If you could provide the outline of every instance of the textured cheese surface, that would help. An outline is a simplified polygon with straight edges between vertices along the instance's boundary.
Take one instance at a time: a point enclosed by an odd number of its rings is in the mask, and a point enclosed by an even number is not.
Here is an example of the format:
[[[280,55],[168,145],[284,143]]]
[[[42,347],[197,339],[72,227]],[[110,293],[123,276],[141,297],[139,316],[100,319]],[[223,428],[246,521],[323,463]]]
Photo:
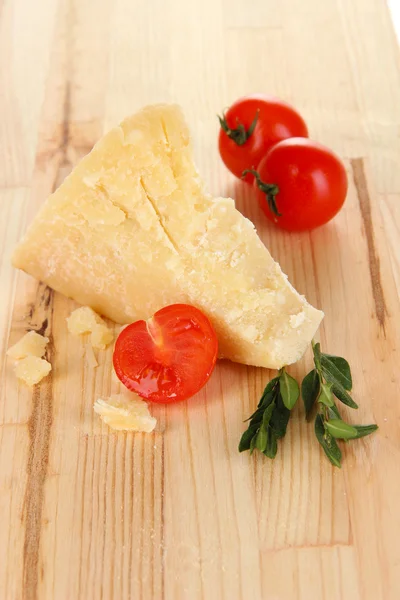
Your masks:
[[[89,307],[80,307],[72,312],[70,316],[67,319],[67,324],[69,332],[75,335],[80,335],[92,332],[97,324],[104,324],[104,321]]]
[[[151,432],[156,426],[156,419],[150,415],[148,408],[147,403],[141,399],[136,394],[124,392],[123,394],[113,395],[107,399],[98,399],[94,405],[94,410],[109,427],[116,430]]]
[[[178,302],[189,302],[208,314],[218,334],[221,355],[239,362],[273,368],[292,363],[300,358],[324,316],[294,290],[257,235],[253,225],[236,210],[233,200],[208,196],[204,191],[193,162],[189,134],[179,107],[172,105],[158,105],[145,108],[105,135],[43,206],[14,255],[14,264],[52,287],[120,323],[128,323],[140,318],[147,318],[163,306]]]
[[[112,342],[114,337],[112,332],[106,325],[102,324],[97,324],[93,329],[91,333],[91,342],[93,347],[97,349],[104,349]]]
[[[108,328],[103,320],[89,307],[80,307],[71,313],[67,320],[68,331],[74,335],[81,335],[87,333],[91,333],[91,342],[93,347],[99,349],[104,349],[113,341],[114,337],[112,330]]]
[[[42,336],[34,331],[30,331],[23,336],[16,344],[8,349],[7,355],[16,360],[19,360],[31,355],[41,358],[45,354],[47,342],[49,342],[49,338]]]
[[[30,355],[18,361],[15,367],[15,373],[18,379],[30,386],[37,385],[44,377],[48,375],[51,370],[51,365],[47,360],[31,355]]]

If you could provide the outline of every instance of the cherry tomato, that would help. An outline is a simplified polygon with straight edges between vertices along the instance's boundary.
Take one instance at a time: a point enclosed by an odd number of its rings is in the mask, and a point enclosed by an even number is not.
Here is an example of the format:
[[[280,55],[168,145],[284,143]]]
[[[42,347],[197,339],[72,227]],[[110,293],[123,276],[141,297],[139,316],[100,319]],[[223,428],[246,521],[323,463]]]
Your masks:
[[[183,304],[176,304],[165,307],[154,314],[150,319],[137,321],[123,329],[116,341],[113,358],[113,363],[117,376],[125,386],[142,397],[154,402],[167,403],[184,400],[192,396],[200,390],[208,380],[215,366],[218,350],[217,336],[207,317],[198,309],[192,306]]]
[[[227,168],[235,175],[240,178],[245,169],[256,168],[269,149],[274,145],[282,140],[292,137],[308,137],[307,127],[303,119],[297,111],[287,103],[275,98],[259,94],[245,97],[238,100],[230,107],[220,120],[221,128],[219,134],[219,149],[221,157]],[[249,174],[246,179],[250,183],[253,179]]]
[[[259,202],[268,219],[285,229],[295,231],[311,229],[325,224],[335,216],[341,208],[345,200],[348,186],[346,171],[342,162],[332,151],[320,144],[305,138],[292,138],[283,141],[274,146],[261,161],[256,172],[252,172],[256,177],[254,184]]]

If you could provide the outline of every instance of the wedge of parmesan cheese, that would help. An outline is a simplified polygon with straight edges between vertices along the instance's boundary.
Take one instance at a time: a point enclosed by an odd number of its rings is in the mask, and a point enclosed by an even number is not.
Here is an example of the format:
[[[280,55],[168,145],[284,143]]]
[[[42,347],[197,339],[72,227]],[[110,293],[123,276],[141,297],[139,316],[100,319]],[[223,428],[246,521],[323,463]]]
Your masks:
[[[35,356],[40,358],[44,356],[46,350],[46,346],[49,341],[49,338],[43,336],[34,331],[30,331],[23,336],[17,343],[8,349],[7,354],[10,357],[15,360],[20,360],[30,355]]]
[[[116,430],[134,431],[151,432],[155,427],[157,420],[150,415],[147,403],[134,393],[129,393],[125,392],[122,394],[116,394],[106,399],[98,399],[94,405],[94,410],[109,427]]]
[[[275,368],[297,361],[306,349],[324,314],[311,306],[292,287],[257,235],[253,225],[236,210],[233,200],[211,197],[204,191],[193,162],[189,134],[180,109],[176,106],[158,105],[145,108],[105,135],[44,205],[14,254],[14,264],[55,289],[119,323],[127,323],[150,316],[165,305],[180,302],[196,305],[209,317],[217,332],[221,356],[247,364]]]
[[[32,386],[37,384],[51,372],[51,364],[44,359],[33,355],[29,355],[17,362],[15,366],[15,373],[18,379],[25,383],[27,385]]]

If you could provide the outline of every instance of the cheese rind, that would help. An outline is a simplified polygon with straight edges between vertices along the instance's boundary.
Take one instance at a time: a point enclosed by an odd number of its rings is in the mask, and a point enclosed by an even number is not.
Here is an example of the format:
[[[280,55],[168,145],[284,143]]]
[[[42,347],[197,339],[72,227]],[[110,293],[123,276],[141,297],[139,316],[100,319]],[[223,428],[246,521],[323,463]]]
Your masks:
[[[323,316],[296,292],[257,236],[254,226],[237,211],[232,200],[212,197],[204,192],[193,162],[189,135],[180,110],[177,106],[159,105],[145,108],[103,137],[44,205],[14,255],[14,264],[56,289],[120,323],[127,323],[150,316],[164,306],[177,302],[193,304],[205,312],[216,329],[221,355],[236,361],[254,365],[275,368],[298,361],[311,340]]]
[[[43,336],[34,331],[30,331],[23,336],[17,343],[8,349],[7,355],[15,360],[19,360],[31,355],[35,356],[40,358],[44,356],[46,350],[46,346],[49,341],[49,338]]]
[[[44,359],[31,355],[29,355],[18,361],[14,369],[17,378],[22,381],[27,385],[32,386],[37,384],[51,372],[51,364]]]

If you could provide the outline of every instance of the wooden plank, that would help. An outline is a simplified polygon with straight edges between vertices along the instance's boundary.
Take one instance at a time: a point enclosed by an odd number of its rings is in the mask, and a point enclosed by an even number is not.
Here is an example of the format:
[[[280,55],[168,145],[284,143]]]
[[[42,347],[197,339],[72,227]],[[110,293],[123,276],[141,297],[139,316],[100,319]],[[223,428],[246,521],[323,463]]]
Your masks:
[[[350,2],[338,0],[338,6],[342,21],[344,37],[358,104],[362,117],[362,123],[367,135],[367,143],[366,154],[371,162],[372,175],[378,192],[391,193],[400,193],[400,174],[396,167],[400,158],[400,149],[398,141],[398,128],[400,124],[400,65],[398,44],[388,10],[382,10],[382,3],[378,0],[354,0]]]
[[[262,598],[277,598],[281,599],[292,598],[299,600],[306,600],[311,597],[333,600],[360,600],[365,597],[361,595],[357,578],[355,574],[357,568],[353,548],[341,545],[329,547],[288,549],[275,553],[267,553],[262,556],[261,568],[264,574],[264,584]],[[287,574],[277,578],[277,573]]]
[[[2,2],[0,9],[0,85],[2,92],[0,99],[0,110],[2,117],[0,124],[0,157],[2,165],[0,172],[0,187],[13,186],[30,186],[34,163],[41,107],[43,100],[56,14],[59,2],[52,0],[42,0],[38,3],[27,3],[21,0],[11,2]]]
[[[16,598],[21,597],[21,592],[23,576],[23,563],[22,558],[24,551],[24,529],[23,524],[26,477],[26,467],[28,456],[28,440],[25,427],[9,426],[1,425],[0,430],[0,442],[2,450],[0,456],[1,479],[0,494],[0,509],[3,520],[0,536],[0,554],[1,558],[0,575],[0,593],[3,598]]]
[[[0,209],[2,217],[0,223],[0,279],[2,283],[2,292],[0,296],[0,328],[1,333],[0,344],[1,359],[0,364],[0,375],[1,377],[5,366],[5,352],[7,348],[8,339],[10,328],[10,315],[15,301],[15,288],[17,276],[17,272],[11,267],[11,258],[12,250],[20,238],[26,225],[27,206],[29,201],[30,191],[28,188],[14,188],[9,190],[0,190]]]
[[[31,7],[18,0],[0,8],[0,81],[5,92],[0,100],[3,121],[0,130],[0,198],[1,279],[0,508],[5,525],[0,533],[0,597],[29,599],[146,599],[260,598],[386,599],[399,597],[400,525],[398,502],[400,419],[397,405],[399,333],[398,159],[399,89],[400,71],[398,53],[386,7],[376,0],[295,0],[256,2],[251,12],[244,1],[208,0],[195,4],[172,0],[161,2],[42,0]],[[358,412],[343,410],[351,421],[380,423],[378,435],[345,446],[343,471],[334,470],[324,458],[299,406],[275,461],[238,454],[237,446],[246,418],[253,409],[271,372],[220,361],[208,385],[190,403],[153,409],[159,423],[154,435],[112,434],[92,412],[93,401],[120,388],[111,371],[111,349],[98,353],[99,368],[89,367],[84,341],[68,335],[64,320],[76,305],[10,268],[11,249],[43,200],[106,129],[145,103],[177,100],[184,108],[192,130],[199,169],[214,194],[232,195],[297,288],[327,313],[320,334],[324,349],[347,356],[353,368]],[[216,114],[242,93],[268,91],[293,102],[306,117],[312,135],[345,157],[351,186],[345,208],[331,224],[307,234],[289,234],[270,227],[255,202],[250,188],[229,176],[218,158]],[[17,384],[3,351],[29,328],[48,333],[53,374],[32,392]],[[290,371],[302,377],[312,363],[309,354]]]
[[[400,221],[400,194],[390,194],[380,196],[380,206],[384,225],[383,226],[383,235],[387,238],[389,246],[389,252],[392,265],[393,275],[396,282],[398,293],[400,296],[400,249],[398,244]]]

